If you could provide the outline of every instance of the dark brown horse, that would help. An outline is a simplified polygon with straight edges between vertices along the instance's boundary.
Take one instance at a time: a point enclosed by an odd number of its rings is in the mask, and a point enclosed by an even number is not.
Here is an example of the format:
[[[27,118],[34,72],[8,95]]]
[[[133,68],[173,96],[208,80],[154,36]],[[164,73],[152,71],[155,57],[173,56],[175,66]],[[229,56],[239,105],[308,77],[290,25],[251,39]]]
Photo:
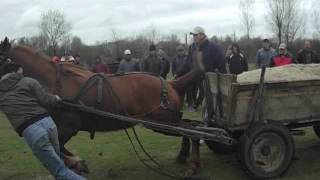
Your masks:
[[[160,95],[162,91],[163,83],[160,78],[149,74],[141,73],[107,77],[102,86],[103,87],[101,103],[97,104],[98,90],[98,86],[94,86],[87,91],[80,99],[86,106],[94,106],[99,109],[107,112],[120,113],[135,117],[143,118],[162,123],[168,123],[178,125],[182,124],[181,118],[179,112],[183,104],[184,91],[189,84],[199,79],[199,72],[192,72],[174,81],[169,81],[167,84],[168,98],[168,108],[164,108],[160,106]],[[9,58],[13,61],[22,65],[24,69],[25,76],[31,77],[37,79],[49,93],[59,94],[63,98],[67,98],[76,96],[79,90],[94,73],[71,64],[61,65],[53,63],[49,57],[43,55],[29,48],[21,46],[11,46],[7,38],[0,44],[0,56],[3,61]],[[65,110],[57,109],[51,109],[50,112],[58,127],[59,135],[62,151],[65,156],[65,161],[68,166],[72,166],[79,171],[83,169],[83,165],[76,160],[71,153],[66,150],[63,146],[79,131],[87,131],[91,132],[96,131],[105,132],[126,129],[135,125],[112,119],[107,119],[88,114]],[[199,166],[199,144],[198,140],[192,140],[192,145],[190,163],[190,168],[188,168],[187,175],[193,174]],[[183,138],[182,146],[177,158],[177,162],[185,162],[190,153],[190,139]]]

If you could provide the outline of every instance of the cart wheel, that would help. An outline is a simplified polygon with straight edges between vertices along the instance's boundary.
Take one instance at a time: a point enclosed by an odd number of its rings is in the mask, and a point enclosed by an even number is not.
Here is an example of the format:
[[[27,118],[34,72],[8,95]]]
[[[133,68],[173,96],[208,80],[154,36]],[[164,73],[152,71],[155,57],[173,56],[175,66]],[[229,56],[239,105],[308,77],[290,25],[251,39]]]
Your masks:
[[[271,122],[266,123],[260,123],[256,125],[251,128],[241,137],[240,142],[240,149],[238,157],[242,166],[249,175],[253,178],[265,179],[272,178],[282,175],[289,167],[295,151],[293,139],[287,128],[280,124]]]
[[[320,138],[320,124],[317,124],[313,125],[313,127],[314,131],[318,138]]]

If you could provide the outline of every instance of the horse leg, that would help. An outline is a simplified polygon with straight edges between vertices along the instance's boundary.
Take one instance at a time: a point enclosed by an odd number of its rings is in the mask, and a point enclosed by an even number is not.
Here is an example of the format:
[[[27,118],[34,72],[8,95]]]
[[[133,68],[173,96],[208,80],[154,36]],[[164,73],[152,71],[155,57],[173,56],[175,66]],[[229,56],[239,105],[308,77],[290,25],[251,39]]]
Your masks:
[[[196,174],[197,171],[200,166],[200,144],[199,140],[192,140],[192,149],[191,156],[188,169],[187,170],[185,174],[185,177],[189,177],[195,174]]]
[[[64,160],[65,165],[67,166],[75,172],[81,175],[83,173],[89,173],[89,169],[87,164],[86,161],[81,159],[80,157],[73,154],[69,151],[63,146],[62,149],[62,156]]]
[[[65,148],[64,146],[71,138],[77,134],[81,126],[81,121],[79,120],[74,120],[76,119],[80,119],[79,115],[72,113],[68,112],[65,112],[58,114],[59,115],[55,118],[60,120],[56,122],[59,132],[59,138],[61,154],[61,159],[62,157],[66,166],[67,166],[75,172],[79,174],[83,173],[81,172],[87,173],[89,172],[88,167],[85,161],[83,160],[78,156],[76,156]]]
[[[189,138],[183,137],[182,140],[181,148],[179,153],[176,159],[176,162],[180,164],[182,164],[186,163],[188,156],[189,158],[190,152],[190,142]]]

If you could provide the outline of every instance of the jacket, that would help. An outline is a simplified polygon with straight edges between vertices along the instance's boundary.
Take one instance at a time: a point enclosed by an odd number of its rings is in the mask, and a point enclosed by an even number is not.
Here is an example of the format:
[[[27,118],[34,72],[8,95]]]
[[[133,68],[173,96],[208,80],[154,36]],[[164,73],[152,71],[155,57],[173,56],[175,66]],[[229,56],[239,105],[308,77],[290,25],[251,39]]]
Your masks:
[[[92,68],[92,72],[97,73],[101,73],[110,74],[111,72],[106,64],[100,63],[96,63]]]
[[[177,56],[173,58],[171,64],[172,70],[172,74],[175,75],[176,75],[179,69],[186,63],[187,57],[188,56],[185,55],[181,56]]]
[[[152,74],[160,76],[161,72],[161,68],[162,64],[161,59],[156,55],[149,55],[148,57],[143,60],[143,71],[148,72]]]
[[[46,93],[38,81],[34,79],[27,77],[23,77],[23,75],[16,73],[10,73],[5,75],[4,75],[0,81],[0,110],[2,110],[7,117],[11,124],[14,129],[18,132],[20,136],[25,128],[33,122],[41,119],[49,115],[46,109],[41,106],[48,106],[57,104],[59,100],[58,96],[51,95]]]
[[[134,72],[136,72],[140,71],[140,65],[138,61],[138,60],[132,58],[131,60],[127,60],[125,59],[121,60],[120,64],[118,68],[118,73]]]
[[[270,64],[271,59],[275,56],[276,56],[276,51],[272,48],[268,49],[270,50],[264,50],[266,49],[263,48],[259,49],[256,55],[256,66],[257,68],[261,68],[263,66],[269,66]]]
[[[217,70],[222,73],[226,73],[226,63],[225,58],[223,52],[221,48],[205,39],[200,45],[198,45],[194,43],[189,47],[187,59],[186,63],[178,70],[177,75],[178,76],[180,76],[190,71],[194,68],[198,68],[202,69],[206,72],[214,72]]]
[[[303,49],[298,52],[297,64],[298,63],[303,64],[316,63],[320,63],[318,55],[316,54],[317,53],[311,50],[310,51]]]
[[[248,65],[246,59],[244,55],[240,53],[236,55],[232,54],[228,57],[227,56],[227,61],[230,73],[233,74],[240,74],[245,71],[248,71]]]
[[[294,63],[294,62],[291,56],[288,54],[283,55],[279,54],[279,55],[273,57],[271,62],[270,63],[270,67],[274,67],[281,66]]]

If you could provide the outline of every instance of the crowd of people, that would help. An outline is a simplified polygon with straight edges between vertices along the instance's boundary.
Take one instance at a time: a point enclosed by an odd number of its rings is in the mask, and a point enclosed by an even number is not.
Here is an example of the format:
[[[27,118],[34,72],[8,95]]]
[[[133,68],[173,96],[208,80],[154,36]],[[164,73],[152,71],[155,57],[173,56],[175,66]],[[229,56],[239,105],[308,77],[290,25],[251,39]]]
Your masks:
[[[99,56],[97,56],[94,63],[90,69],[92,72],[109,74],[112,73],[147,72],[159,76],[166,79],[171,69],[172,76],[176,78],[180,77],[194,68],[201,68],[206,71],[208,71],[234,74],[236,75],[249,70],[247,58],[245,54],[237,43],[234,43],[228,46],[224,53],[220,47],[209,41],[203,27],[195,27],[193,31],[189,34],[193,36],[193,43],[188,47],[182,44],[177,46],[175,56],[171,58],[160,48],[158,48],[155,44],[151,44],[143,57],[139,59],[133,57],[133,53],[130,49],[126,49],[123,54],[123,58],[118,59],[120,63],[117,70],[111,71],[107,64],[103,62]],[[297,54],[297,58],[294,58],[288,50],[286,44],[282,43],[276,49],[272,47],[269,39],[263,39],[261,48],[257,51],[255,60],[256,64],[256,68],[280,66],[293,63],[300,63],[304,64],[309,63],[319,63],[319,58],[317,54],[312,48],[311,42],[307,40],[305,41],[304,46]],[[197,108],[202,102],[203,96],[203,89],[200,82],[187,90],[187,96],[188,110],[193,113]],[[72,56],[68,55],[60,58],[55,56],[51,59],[56,62],[72,63],[74,64],[81,65],[79,55]]]

